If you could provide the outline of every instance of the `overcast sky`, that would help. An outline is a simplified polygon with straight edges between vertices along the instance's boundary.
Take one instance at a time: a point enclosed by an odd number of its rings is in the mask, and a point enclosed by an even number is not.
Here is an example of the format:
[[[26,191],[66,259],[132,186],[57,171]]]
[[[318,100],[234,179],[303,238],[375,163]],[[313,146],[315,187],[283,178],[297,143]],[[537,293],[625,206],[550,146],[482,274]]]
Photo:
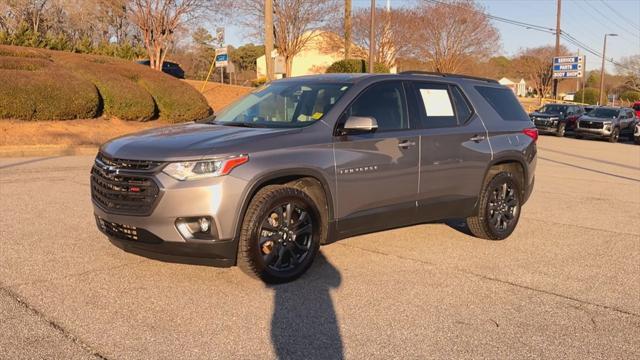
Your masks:
[[[607,58],[618,60],[622,57],[640,53],[640,0],[562,0],[561,29],[585,44],[601,53],[604,33],[618,33],[618,37],[607,38]],[[479,0],[478,2],[491,14],[497,16],[555,29],[556,0]],[[509,56],[516,54],[522,48],[556,44],[554,34],[540,32],[500,22],[492,21],[501,34],[502,47],[497,53]],[[237,46],[250,41],[259,42],[245,37],[241,28],[234,26],[226,26],[227,43]],[[587,69],[599,68],[601,59],[587,52]],[[416,0],[390,0],[392,8],[411,5]],[[352,0],[354,7],[369,7],[371,0]],[[577,47],[561,39],[562,44],[577,54]],[[378,6],[384,6],[387,0],[377,0]],[[614,66],[608,63],[607,68],[611,72]]]

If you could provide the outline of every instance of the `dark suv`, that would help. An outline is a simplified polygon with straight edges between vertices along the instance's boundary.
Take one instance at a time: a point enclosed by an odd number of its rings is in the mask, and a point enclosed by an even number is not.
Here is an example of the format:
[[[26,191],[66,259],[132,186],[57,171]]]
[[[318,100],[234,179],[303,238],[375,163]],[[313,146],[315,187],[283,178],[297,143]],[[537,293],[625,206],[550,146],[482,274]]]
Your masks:
[[[541,108],[530,114],[531,119],[541,133],[552,133],[560,137],[564,136],[567,130],[575,130],[577,119],[585,113],[584,107],[579,105],[559,104],[546,104]]]
[[[485,239],[506,239],[515,229],[521,210],[533,189],[537,132],[512,91],[490,80],[448,75],[407,73],[398,75],[342,74],[296,77],[272,82],[258,89],[210,119],[121,137],[102,145],[92,170],[91,187],[97,227],[121,248],[156,258],[225,266],[236,264],[267,282],[285,282],[296,278],[308,269],[322,244],[363,233],[445,219],[466,218],[470,233]]]

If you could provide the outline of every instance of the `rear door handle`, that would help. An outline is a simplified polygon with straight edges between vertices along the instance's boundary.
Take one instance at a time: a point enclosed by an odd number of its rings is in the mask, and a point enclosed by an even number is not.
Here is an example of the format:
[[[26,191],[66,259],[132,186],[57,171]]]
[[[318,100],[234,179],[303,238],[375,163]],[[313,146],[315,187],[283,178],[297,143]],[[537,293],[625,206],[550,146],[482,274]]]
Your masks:
[[[407,149],[416,145],[417,144],[413,141],[406,140],[399,142],[398,147],[399,147],[403,149]]]
[[[485,136],[483,135],[475,135],[469,139],[470,141],[479,142],[483,140],[485,140]]]

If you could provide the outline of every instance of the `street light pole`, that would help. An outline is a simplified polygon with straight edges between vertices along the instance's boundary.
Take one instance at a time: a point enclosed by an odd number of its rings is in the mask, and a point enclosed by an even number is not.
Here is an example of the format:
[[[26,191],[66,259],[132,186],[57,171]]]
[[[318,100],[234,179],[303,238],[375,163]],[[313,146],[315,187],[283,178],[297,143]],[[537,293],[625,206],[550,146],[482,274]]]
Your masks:
[[[371,4],[370,27],[370,38],[369,43],[370,41],[369,54],[369,73],[374,73],[374,63],[375,41],[375,20],[376,4],[376,0],[371,0]]]
[[[274,80],[274,69],[272,56],[273,45],[274,39],[273,32],[274,34],[273,25],[273,0],[265,0],[264,13],[264,34],[265,56],[266,78],[268,82]]]
[[[618,36],[617,34],[611,33],[609,34],[605,34],[604,37],[604,41],[602,59],[601,71],[600,86],[599,101],[599,105],[603,106],[604,85],[605,63],[607,36]]]

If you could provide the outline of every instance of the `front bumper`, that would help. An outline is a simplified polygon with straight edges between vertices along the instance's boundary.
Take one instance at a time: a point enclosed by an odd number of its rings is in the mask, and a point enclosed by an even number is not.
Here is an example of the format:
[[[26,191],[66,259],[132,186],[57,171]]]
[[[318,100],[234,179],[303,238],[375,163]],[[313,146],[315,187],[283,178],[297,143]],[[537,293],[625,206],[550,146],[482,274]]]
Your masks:
[[[611,134],[611,128],[607,128],[606,125],[604,128],[598,129],[584,128],[578,127],[574,130],[576,134],[579,134],[584,136],[603,137],[609,137]]]
[[[94,212],[99,230],[106,234],[112,243],[126,251],[159,260],[184,263],[219,266],[231,266],[235,264],[237,251],[237,242],[234,235],[237,215],[242,203],[241,189],[246,188],[246,181],[229,175],[224,177],[185,181],[178,181],[162,173],[153,175],[160,188],[161,194],[153,211],[149,216],[142,216],[118,214],[107,211],[94,202]],[[212,239],[207,240],[184,237],[178,230],[176,222],[179,218],[208,216],[212,221],[211,226]],[[137,234],[132,237],[131,232]]]

